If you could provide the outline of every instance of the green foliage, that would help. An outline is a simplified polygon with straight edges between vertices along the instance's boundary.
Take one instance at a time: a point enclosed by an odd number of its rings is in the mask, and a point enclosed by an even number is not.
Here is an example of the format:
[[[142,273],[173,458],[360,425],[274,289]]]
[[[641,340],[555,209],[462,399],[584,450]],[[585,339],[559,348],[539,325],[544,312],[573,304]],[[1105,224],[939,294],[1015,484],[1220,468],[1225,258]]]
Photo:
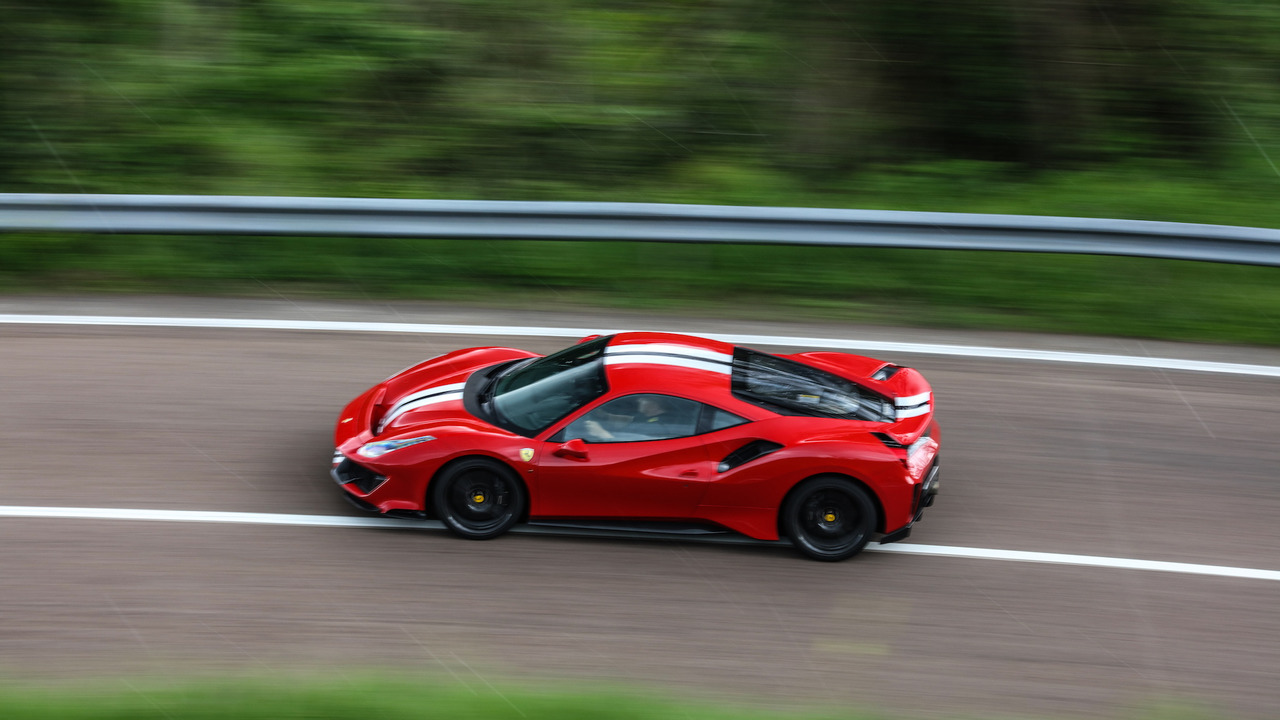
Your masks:
[[[548,0],[514,3],[497,0],[0,0],[0,191],[174,193],[644,201],[817,206],[1117,217],[1280,227],[1280,77],[1279,6],[1272,2],[1026,0],[837,2]],[[0,288],[177,289],[202,292],[258,292],[266,284],[318,292],[455,298],[526,294],[623,304],[739,304],[852,318],[1276,342],[1276,270],[1111,259],[808,249],[223,238],[87,238],[0,235]]]
[[[546,184],[625,192],[644,184],[678,181],[682,166],[711,157],[735,157],[826,189],[862,177],[875,165],[966,159],[1012,163],[1026,171],[1106,166],[1117,161],[1170,159],[1233,171],[1278,138],[1277,44],[1269,31],[1280,19],[1274,3],[1136,0],[1106,5],[1078,0],[948,2],[944,0],[878,0],[869,3],[669,2],[422,0],[214,2],[210,0],[6,0],[0,32],[0,190],[218,192],[223,193],[538,196]],[[688,200],[707,200],[693,188],[679,188]]]

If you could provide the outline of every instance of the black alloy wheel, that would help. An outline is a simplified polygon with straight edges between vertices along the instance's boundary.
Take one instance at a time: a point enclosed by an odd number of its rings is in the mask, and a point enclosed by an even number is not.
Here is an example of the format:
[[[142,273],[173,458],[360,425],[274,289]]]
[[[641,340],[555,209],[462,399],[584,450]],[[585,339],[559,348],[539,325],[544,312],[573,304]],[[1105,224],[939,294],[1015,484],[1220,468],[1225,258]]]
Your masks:
[[[782,525],[785,533],[800,552],[815,560],[835,562],[849,558],[861,551],[870,539],[876,524],[876,508],[867,491],[851,480],[836,476],[822,476],[804,480],[789,496],[782,510]]]
[[[435,514],[452,533],[464,538],[478,540],[494,538],[508,531],[519,519],[524,512],[526,497],[523,485],[513,470],[500,462],[486,458],[468,458],[451,465],[431,482],[431,493]]]

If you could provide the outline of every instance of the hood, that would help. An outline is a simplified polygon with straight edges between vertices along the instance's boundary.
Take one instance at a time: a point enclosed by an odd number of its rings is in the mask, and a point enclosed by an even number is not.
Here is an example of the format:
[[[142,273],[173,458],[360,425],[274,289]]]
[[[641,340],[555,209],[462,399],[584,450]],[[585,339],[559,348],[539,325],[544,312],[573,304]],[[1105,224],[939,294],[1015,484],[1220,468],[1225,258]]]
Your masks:
[[[408,425],[418,425],[445,418],[457,419],[462,410],[463,389],[468,378],[478,370],[507,361],[537,357],[537,354],[509,348],[487,347],[455,351],[431,359],[398,373],[385,381],[372,409],[370,420],[375,435],[392,434]]]

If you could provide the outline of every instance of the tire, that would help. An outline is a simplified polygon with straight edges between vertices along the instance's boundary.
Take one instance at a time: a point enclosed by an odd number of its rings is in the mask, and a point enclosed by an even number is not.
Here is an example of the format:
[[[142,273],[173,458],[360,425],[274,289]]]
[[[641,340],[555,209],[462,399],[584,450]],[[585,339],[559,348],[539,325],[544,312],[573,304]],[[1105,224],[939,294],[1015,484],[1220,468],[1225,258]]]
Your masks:
[[[431,482],[432,505],[436,515],[453,534],[471,540],[487,540],[506,533],[522,516],[527,501],[524,487],[516,473],[503,463],[486,458],[477,457],[460,460],[447,468]]]
[[[866,490],[851,480],[836,476],[819,476],[800,482],[789,495],[781,510],[781,526],[798,551],[811,559],[832,562],[844,560],[855,555],[865,547],[875,529],[877,516],[876,506]]]

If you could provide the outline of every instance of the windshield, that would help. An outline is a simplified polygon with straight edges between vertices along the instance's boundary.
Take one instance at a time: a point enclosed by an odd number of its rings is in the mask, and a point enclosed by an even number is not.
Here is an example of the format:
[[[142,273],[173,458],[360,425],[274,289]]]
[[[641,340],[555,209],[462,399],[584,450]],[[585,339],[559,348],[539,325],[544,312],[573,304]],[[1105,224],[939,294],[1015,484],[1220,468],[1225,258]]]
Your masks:
[[[492,409],[500,424],[524,435],[531,437],[603,394],[607,389],[602,360],[604,349],[611,337],[607,336],[579,344],[524,365],[519,365],[499,376],[493,386],[491,397]]]
[[[894,418],[893,405],[888,400],[857,384],[822,370],[787,359],[743,348],[736,348],[734,356],[731,380],[734,394],[754,404],[767,406],[785,413],[884,422],[891,422]]]

